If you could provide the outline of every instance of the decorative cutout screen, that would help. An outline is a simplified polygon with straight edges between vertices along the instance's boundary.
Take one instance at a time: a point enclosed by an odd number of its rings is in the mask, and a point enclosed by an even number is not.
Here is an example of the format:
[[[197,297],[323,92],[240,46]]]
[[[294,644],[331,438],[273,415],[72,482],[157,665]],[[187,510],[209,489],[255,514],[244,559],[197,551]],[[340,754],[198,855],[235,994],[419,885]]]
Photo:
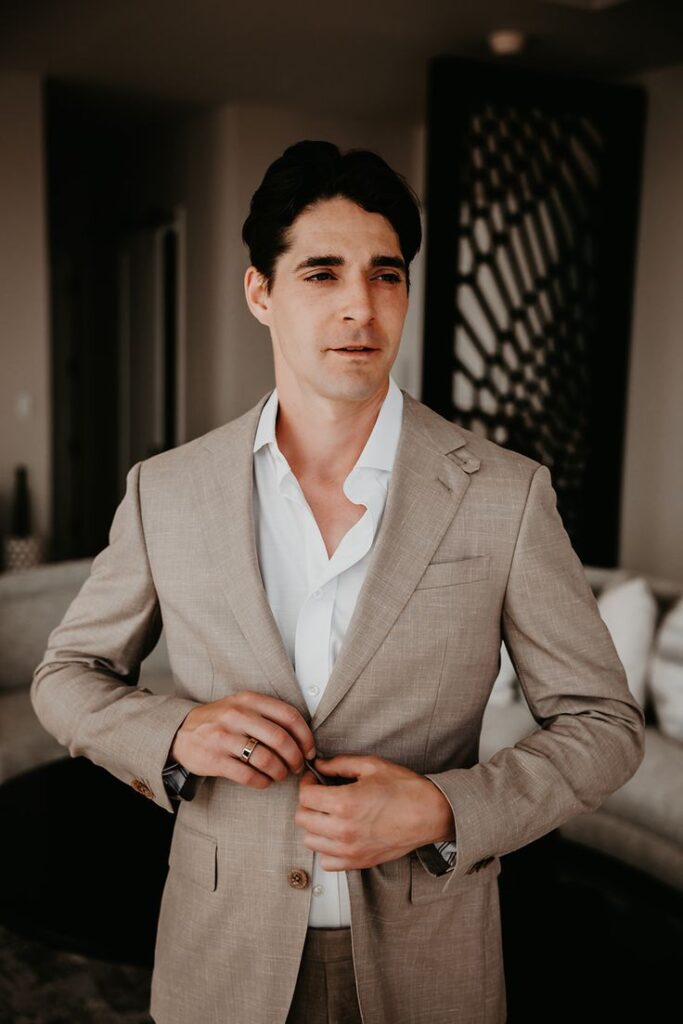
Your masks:
[[[610,455],[620,457],[628,331],[606,340],[605,299],[613,300],[613,272],[621,273],[620,311],[613,308],[610,330],[628,321],[631,299],[628,263],[609,262],[614,247],[626,244],[623,226],[613,237],[605,230],[611,219],[606,214],[616,136],[604,111],[604,94],[596,107],[586,82],[573,94],[566,80],[550,78],[541,87],[540,76],[513,70],[503,74],[486,66],[442,57],[431,70],[428,214],[427,297],[423,399],[443,414],[477,433],[549,466],[564,524],[577,549],[588,552],[590,494],[597,458],[606,454],[596,439],[596,430],[618,442]],[[633,159],[621,143],[626,184],[611,201],[623,200],[617,215],[634,227],[636,204]],[[611,544],[601,546],[600,564],[613,564],[617,545],[618,480],[611,497]],[[621,389],[618,401],[604,396],[606,353],[612,361],[612,384]],[[461,106],[448,103],[449,84],[453,95],[468,97]],[[636,135],[643,126],[636,116]]]
[[[524,117],[516,108],[487,106],[470,118],[467,148],[471,158],[462,170],[463,188],[460,212],[454,350],[453,404],[463,425],[552,467],[555,485],[566,493],[580,488],[587,462],[591,382],[586,354],[594,339],[596,320],[594,305],[596,271],[594,217],[600,174],[599,158],[603,143],[598,129],[586,119],[574,116],[552,116],[534,107]]]

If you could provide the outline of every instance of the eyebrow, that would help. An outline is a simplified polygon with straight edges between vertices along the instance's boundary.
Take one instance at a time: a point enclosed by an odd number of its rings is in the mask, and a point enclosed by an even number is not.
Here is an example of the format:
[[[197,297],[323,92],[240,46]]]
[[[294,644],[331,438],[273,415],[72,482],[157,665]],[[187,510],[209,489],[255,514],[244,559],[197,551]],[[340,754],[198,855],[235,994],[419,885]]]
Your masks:
[[[295,267],[295,273],[301,270],[318,267],[334,267],[343,266],[347,263],[344,258],[340,256],[330,255],[322,255],[318,256],[309,256]],[[406,273],[406,268],[404,260],[400,257],[378,254],[371,257],[369,263],[370,268],[379,267],[391,267]]]

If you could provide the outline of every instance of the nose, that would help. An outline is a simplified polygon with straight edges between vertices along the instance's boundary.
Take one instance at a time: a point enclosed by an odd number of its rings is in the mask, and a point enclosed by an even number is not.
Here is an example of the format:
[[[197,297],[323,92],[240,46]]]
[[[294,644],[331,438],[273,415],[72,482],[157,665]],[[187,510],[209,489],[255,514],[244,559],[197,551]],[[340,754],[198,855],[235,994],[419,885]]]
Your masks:
[[[370,323],[374,318],[374,309],[371,282],[361,277],[349,281],[344,289],[342,307],[344,320],[364,324]]]

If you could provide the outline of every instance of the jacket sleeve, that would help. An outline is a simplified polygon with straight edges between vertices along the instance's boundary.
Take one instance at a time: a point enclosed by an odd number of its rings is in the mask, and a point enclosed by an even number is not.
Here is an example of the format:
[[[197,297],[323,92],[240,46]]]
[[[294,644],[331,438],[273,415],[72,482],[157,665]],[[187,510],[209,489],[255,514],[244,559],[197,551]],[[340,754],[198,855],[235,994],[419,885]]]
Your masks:
[[[143,463],[137,463],[127,472],[126,493],[115,513],[109,533],[109,544],[93,560],[90,575],[69,607],[61,623],[50,634],[43,659],[34,671],[29,694],[39,722],[75,756],[84,755],[173,814],[174,808],[162,780],[162,771],[175,735],[185,717],[199,703],[170,694],[158,695],[138,685],[140,664],[158,642],[162,626],[159,604],[147,555],[140,504],[140,478]]]
[[[644,757],[644,714],[628,689],[625,672],[578,557],[562,524],[548,467],[539,465],[532,477],[510,565],[501,618],[501,630],[529,708],[540,728],[511,747],[504,747],[485,763],[426,775],[441,789],[451,805],[457,831],[457,856],[445,887],[479,863],[515,850],[543,836],[577,814],[592,811],[633,775]]]

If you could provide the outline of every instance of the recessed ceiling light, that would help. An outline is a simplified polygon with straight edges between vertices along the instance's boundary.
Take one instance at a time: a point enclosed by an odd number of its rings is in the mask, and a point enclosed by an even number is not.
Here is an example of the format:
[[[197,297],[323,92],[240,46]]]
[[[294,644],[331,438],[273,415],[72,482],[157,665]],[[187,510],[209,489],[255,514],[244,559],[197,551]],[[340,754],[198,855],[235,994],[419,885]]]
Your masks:
[[[526,42],[526,37],[524,33],[518,30],[508,29],[502,29],[490,33],[487,38],[489,46],[492,52],[497,55],[506,55],[517,54],[523,50]]]

